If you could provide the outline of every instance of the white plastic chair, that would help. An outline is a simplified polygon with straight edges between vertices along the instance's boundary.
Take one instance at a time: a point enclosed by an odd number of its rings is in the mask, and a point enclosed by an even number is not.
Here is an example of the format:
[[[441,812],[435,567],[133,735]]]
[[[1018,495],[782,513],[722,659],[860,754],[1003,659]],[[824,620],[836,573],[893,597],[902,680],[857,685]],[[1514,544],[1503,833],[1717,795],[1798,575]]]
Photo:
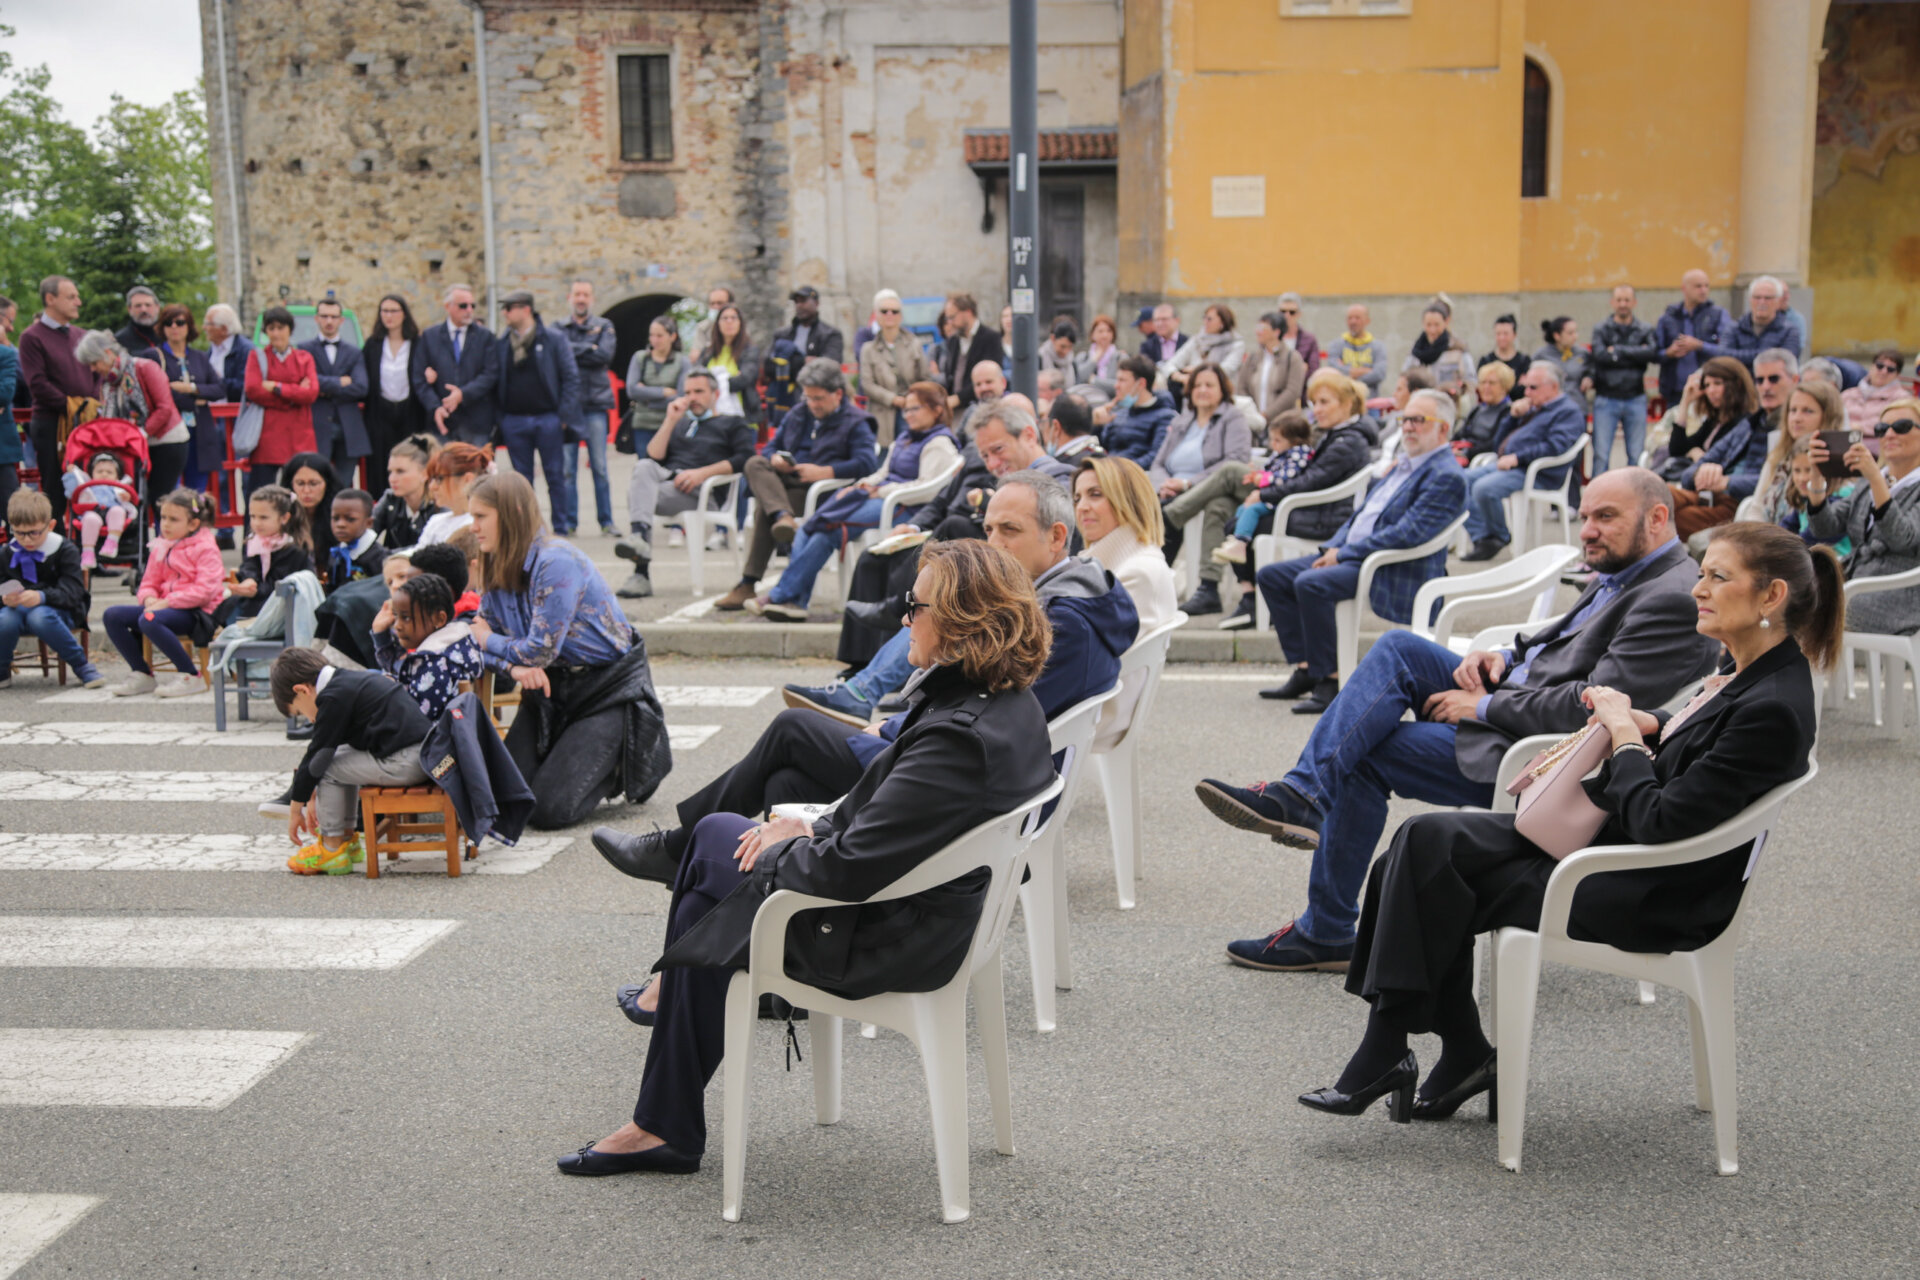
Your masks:
[[[840,599],[844,602],[848,599],[848,574],[860,551],[885,537],[895,525],[897,509],[901,506],[917,506],[937,496],[963,465],[963,461],[957,457],[950,465],[933,476],[900,485],[882,498],[882,507],[877,525],[863,532],[859,539],[849,539],[837,556]]]
[[[1183,541],[1176,571],[1181,592],[1188,593],[1197,590],[1202,566],[1201,547],[1204,531],[1205,513],[1195,514],[1183,527]]]
[[[1516,554],[1540,541],[1538,525],[1542,507],[1557,511],[1560,518],[1563,544],[1572,540],[1572,519],[1575,509],[1570,493],[1574,476],[1571,470],[1558,487],[1537,488],[1539,474],[1561,465],[1570,464],[1585,454],[1590,447],[1590,437],[1583,433],[1574,444],[1561,453],[1537,459],[1527,466],[1523,486],[1509,500],[1518,509],[1509,520]]]
[[[1117,685],[1060,713],[1049,724],[1050,748],[1054,755],[1066,754],[1059,767],[1063,785],[1060,800],[1042,828],[1029,854],[1030,878],[1018,888],[1029,948],[1036,1030],[1046,1033],[1056,1029],[1056,989],[1070,989],[1072,984],[1065,860],[1061,844],[1076,785],[1089,754],[1101,707],[1119,694]]]
[[[929,993],[889,993],[858,1000],[845,999],[789,978],[782,963],[788,924],[799,911],[846,904],[791,891],[776,890],[757,911],[753,925],[748,970],[734,973],[727,993],[724,1063],[723,1219],[740,1221],[751,1057],[760,995],[773,993],[808,1011],[817,1124],[830,1125],[841,1119],[841,1019],[861,1019],[899,1030],[920,1050],[930,1100],[944,1221],[963,1222],[970,1214],[966,1063],[966,1002],[970,987],[985,1061],[997,1151],[1014,1154],[1000,947],[1008,924],[1039,808],[1063,791],[1060,779],[1012,812],[979,825],[866,901],[877,902],[903,898],[938,887],[983,866],[990,874],[981,916],[966,959],[948,985]]]
[[[1412,631],[1440,645],[1449,645],[1459,614],[1464,610],[1533,597],[1529,624],[1548,613],[1557,592],[1562,570],[1581,556],[1578,548],[1559,543],[1538,547],[1504,563],[1479,572],[1452,574],[1427,581],[1417,592],[1413,608]],[[1434,603],[1444,599],[1437,618],[1428,623]]]
[[[1572,940],[1567,933],[1569,912],[1579,884],[1593,874],[1683,865],[1713,857],[1752,839],[1762,840],[1776,826],[1787,798],[1818,776],[1817,762],[1809,761],[1808,773],[1770,791],[1739,814],[1702,835],[1663,845],[1602,846],[1579,851],[1560,861],[1546,885],[1538,930],[1507,928],[1498,930],[1494,1014],[1500,1048],[1497,1094],[1499,1163],[1519,1172],[1524,1134],[1530,1051],[1541,964],[1545,961],[1666,985],[1688,997],[1697,1108],[1713,1112],[1718,1173],[1737,1174],[1737,1103],[1734,1013],[1734,966],[1744,915],[1753,898],[1752,877],[1725,932],[1698,950],[1668,954],[1631,953],[1602,944]]]
[[[1135,907],[1135,879],[1138,872],[1139,826],[1141,799],[1138,751],[1142,730],[1152,709],[1167,658],[1171,635],[1189,620],[1184,612],[1176,612],[1170,620],[1141,637],[1121,656],[1119,681],[1123,693],[1131,683],[1139,688],[1128,723],[1119,740],[1094,756],[1106,801],[1113,854],[1118,905],[1122,910]]]
[[[1836,668],[1835,678],[1849,698],[1852,694],[1855,650],[1866,652],[1870,699],[1874,726],[1883,725],[1883,657],[1892,660],[1885,674],[1886,684],[1892,688],[1897,715],[1900,707],[1902,665],[1913,671],[1916,699],[1916,723],[1920,725],[1920,635],[1886,635],[1848,630],[1844,635],[1842,659]],[[1859,578],[1845,583],[1847,602],[1867,594],[1920,586],[1920,567],[1900,573]]]
[[[1272,523],[1273,533],[1257,536],[1252,543],[1254,562],[1259,566],[1316,552],[1318,548],[1313,540],[1286,536],[1285,530],[1292,514],[1304,508],[1332,504],[1340,501],[1359,498],[1368,488],[1372,478],[1372,464],[1364,464],[1339,483],[1321,490],[1289,495],[1276,504]],[[1265,601],[1256,590],[1256,627],[1264,631],[1271,624]]]
[[[1452,640],[1448,646],[1463,655],[1472,651],[1497,649],[1511,646],[1519,635],[1543,631],[1561,619],[1565,614],[1557,614],[1523,622],[1497,624],[1481,629],[1469,641]]]
[[[1365,557],[1362,563],[1354,597],[1335,605],[1338,671],[1342,677],[1350,677],[1357,666],[1360,628],[1364,621],[1374,616],[1370,601],[1370,589],[1373,578],[1381,569],[1389,565],[1417,560],[1448,548],[1468,517],[1463,512],[1438,534],[1422,543],[1410,548],[1377,551]]]
[[[686,535],[692,595],[703,595],[705,546],[710,529],[722,532],[733,555],[736,573],[743,563],[745,532],[737,525],[734,508],[738,485],[744,477],[738,473],[710,477],[701,484],[694,508],[670,518],[669,523],[679,523]]]

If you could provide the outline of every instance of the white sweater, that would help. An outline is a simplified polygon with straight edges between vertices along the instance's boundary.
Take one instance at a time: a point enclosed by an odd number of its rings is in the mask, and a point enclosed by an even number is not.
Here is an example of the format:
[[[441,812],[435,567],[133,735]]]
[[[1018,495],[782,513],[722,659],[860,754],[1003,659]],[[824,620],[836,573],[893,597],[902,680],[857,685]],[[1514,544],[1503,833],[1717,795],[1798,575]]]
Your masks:
[[[1144,636],[1172,618],[1177,610],[1175,579],[1161,549],[1144,545],[1132,531],[1122,526],[1091,545],[1084,555],[1111,571],[1132,597],[1139,619],[1139,636]],[[1111,704],[1112,714],[1103,716],[1092,747],[1096,753],[1112,749],[1131,722],[1134,706],[1140,695],[1144,677],[1139,672],[1127,679],[1117,699]]]

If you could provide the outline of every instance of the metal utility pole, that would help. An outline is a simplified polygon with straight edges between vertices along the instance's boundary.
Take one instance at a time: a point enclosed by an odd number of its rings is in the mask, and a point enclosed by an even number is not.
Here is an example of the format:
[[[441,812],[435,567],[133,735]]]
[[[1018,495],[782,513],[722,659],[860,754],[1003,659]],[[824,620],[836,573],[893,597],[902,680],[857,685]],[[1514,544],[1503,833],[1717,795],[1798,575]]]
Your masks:
[[[1038,267],[1037,0],[1010,0],[1010,84],[1011,88],[1009,170],[1009,284],[1013,331],[1005,337],[1011,357],[1011,389],[1032,398],[1037,390],[1037,357],[1036,304]]]

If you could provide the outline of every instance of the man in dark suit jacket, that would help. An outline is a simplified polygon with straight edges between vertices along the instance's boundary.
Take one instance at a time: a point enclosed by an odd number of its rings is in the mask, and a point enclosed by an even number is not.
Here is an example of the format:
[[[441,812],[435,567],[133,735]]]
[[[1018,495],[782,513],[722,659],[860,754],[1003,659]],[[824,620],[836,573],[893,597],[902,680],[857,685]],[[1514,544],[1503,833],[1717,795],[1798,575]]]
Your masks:
[[[368,379],[361,348],[341,337],[343,307],[331,294],[315,305],[315,319],[320,335],[301,345],[313,358],[321,389],[311,411],[317,452],[329,459],[336,474],[346,486],[357,463],[368,455],[370,446],[359,404],[368,394]],[[369,490],[384,486],[385,459],[375,459],[372,464],[379,474],[369,478]]]
[[[474,319],[475,303],[472,288],[461,283],[448,288],[443,300],[447,321],[424,328],[413,350],[411,378],[414,392],[438,432],[477,446],[488,442],[498,421],[498,406],[494,391],[499,372],[494,334]]]
[[[972,382],[972,372],[980,363],[1005,364],[1006,358],[1001,333],[979,321],[977,301],[969,293],[955,293],[945,303],[944,314],[948,336],[945,342],[948,402],[955,419],[974,404],[977,397]]]
[[[1587,564],[1597,574],[1566,616],[1507,650],[1465,656],[1404,631],[1390,632],[1366,654],[1314,731],[1295,768],[1282,780],[1243,788],[1208,779],[1196,788],[1203,804],[1229,824],[1270,835],[1279,842],[1314,850],[1306,910],[1271,935],[1230,943],[1229,956],[1243,966],[1274,970],[1344,970],[1349,962],[1367,868],[1384,830],[1390,793],[1440,805],[1489,807],[1501,757],[1513,742],[1527,735],[1576,732],[1589,718],[1580,696],[1591,683],[1616,687],[1640,707],[1662,704],[1712,667],[1718,646],[1697,633],[1698,609],[1690,595],[1698,571],[1674,533],[1670,497],[1655,474],[1637,467],[1614,469],[1594,478],[1583,494],[1581,535]],[[1409,708],[1421,718],[1402,723]]]

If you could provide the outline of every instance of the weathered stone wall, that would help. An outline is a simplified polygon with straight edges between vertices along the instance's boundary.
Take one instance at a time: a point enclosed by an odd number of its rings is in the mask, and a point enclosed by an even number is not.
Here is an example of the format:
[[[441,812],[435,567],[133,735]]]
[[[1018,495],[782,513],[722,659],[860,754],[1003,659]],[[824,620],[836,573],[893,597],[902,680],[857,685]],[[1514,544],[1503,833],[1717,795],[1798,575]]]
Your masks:
[[[233,281],[231,216],[216,64],[207,66],[222,291],[240,305],[248,322],[270,303],[313,301],[332,288],[369,323],[380,294],[394,291],[429,309],[447,283],[483,276],[477,94],[470,9],[456,0],[420,0],[381,6],[225,2],[223,17],[234,60],[228,67],[235,111],[232,127],[243,195],[244,282]],[[201,0],[208,58],[216,57],[212,8],[224,0]]]

